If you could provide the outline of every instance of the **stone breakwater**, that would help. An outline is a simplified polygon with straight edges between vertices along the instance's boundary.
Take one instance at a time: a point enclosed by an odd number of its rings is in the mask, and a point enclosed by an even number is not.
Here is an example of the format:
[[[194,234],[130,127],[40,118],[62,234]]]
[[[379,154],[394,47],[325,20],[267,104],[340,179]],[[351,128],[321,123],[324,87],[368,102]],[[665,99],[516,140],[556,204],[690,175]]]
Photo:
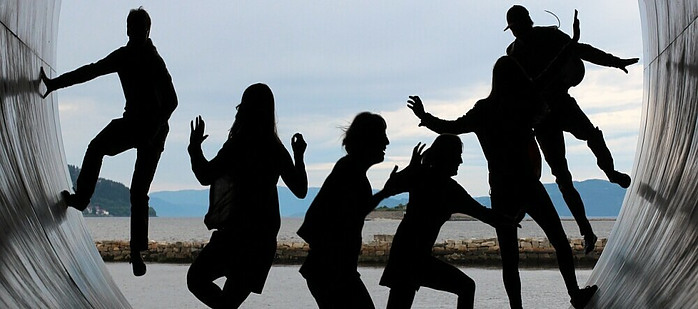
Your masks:
[[[496,238],[482,239],[450,240],[435,244],[433,250],[434,256],[454,264],[466,266],[500,266],[499,245]],[[148,252],[143,252],[144,260],[148,262],[169,263],[191,263],[207,242],[158,242],[150,241]],[[526,267],[557,267],[555,251],[546,238],[519,238],[520,265]],[[393,235],[375,235],[373,241],[364,244],[358,261],[364,265],[381,265],[386,263],[388,258]],[[308,244],[303,242],[288,242],[280,241],[277,245],[276,264],[301,264],[307,255],[309,248]],[[109,262],[127,262],[130,254],[129,241],[96,241],[96,246],[103,260]],[[583,239],[574,238],[569,240],[576,264],[583,267],[593,267],[605,247],[607,239],[599,239],[593,252],[585,256],[583,250]]]

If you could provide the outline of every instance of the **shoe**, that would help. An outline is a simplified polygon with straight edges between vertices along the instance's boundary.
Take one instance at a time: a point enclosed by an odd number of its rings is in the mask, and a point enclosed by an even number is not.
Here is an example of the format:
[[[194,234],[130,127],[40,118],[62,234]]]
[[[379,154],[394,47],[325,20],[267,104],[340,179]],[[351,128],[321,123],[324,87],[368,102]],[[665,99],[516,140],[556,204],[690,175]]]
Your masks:
[[[132,266],[133,274],[138,277],[143,276],[146,272],[146,266],[139,252],[132,252],[131,254],[129,263],[133,265]]]
[[[614,170],[607,172],[606,174],[610,182],[615,183],[622,187],[623,188],[628,188],[631,182],[631,177],[628,175],[624,173]]]
[[[588,286],[584,288],[578,290],[572,293],[570,302],[575,309],[583,309],[589,302],[598,289],[599,288],[595,285],[591,286]]]
[[[595,249],[595,245],[598,239],[597,236],[592,233],[593,234],[585,235],[584,238],[584,250],[585,254],[589,254],[590,253]]]
[[[69,191],[65,190],[61,192],[61,194],[67,205],[76,209],[80,211],[84,211],[88,205],[89,204],[89,200],[85,200],[81,198],[75,194],[71,194]]]

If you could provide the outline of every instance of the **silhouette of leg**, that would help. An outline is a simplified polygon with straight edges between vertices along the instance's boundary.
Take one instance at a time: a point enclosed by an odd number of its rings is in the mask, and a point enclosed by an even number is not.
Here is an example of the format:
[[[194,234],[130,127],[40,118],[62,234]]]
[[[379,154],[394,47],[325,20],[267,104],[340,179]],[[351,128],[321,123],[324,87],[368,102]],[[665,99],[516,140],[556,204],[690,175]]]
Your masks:
[[[574,135],[577,139],[586,141],[589,148],[597,159],[597,165],[607,176],[610,182],[615,183],[626,189],[630,184],[631,179],[628,175],[615,170],[613,159],[612,155],[606,144],[601,130],[593,125],[586,115],[577,104],[576,100],[567,94],[560,99],[566,102],[562,102],[556,108],[555,113],[559,119],[557,123],[561,124],[563,130],[569,132]]]
[[[325,280],[309,279],[306,278],[306,282],[310,292],[317,304],[319,309],[332,308],[332,299],[330,291],[330,283]]]
[[[306,278],[308,287],[320,309],[339,309],[364,308],[371,309],[375,308],[369,293],[365,286],[358,275],[339,275],[336,274],[327,276],[318,276],[315,278]]]
[[[68,200],[69,206],[73,206],[79,210],[84,210],[89,203],[91,197],[94,192],[101,168],[104,155],[113,156],[127,150],[135,147],[134,137],[129,128],[122,119],[114,119],[91,141],[86,151],[81,168],[81,170],[76,182],[75,194]]]
[[[578,226],[581,234],[585,239],[585,251],[588,253],[593,250],[597,238],[586,215],[583,200],[573,184],[572,177],[565,156],[565,146],[563,132],[560,128],[555,125],[555,120],[542,123],[535,131],[536,136],[546,161],[551,168],[551,172],[556,178],[556,182],[560,191]]]
[[[458,300],[457,309],[470,309],[474,307],[475,287],[475,282],[468,276],[455,267],[434,257],[430,257],[418,266],[416,266],[424,269],[419,272],[419,285],[438,290],[449,292],[458,295]]]
[[[341,289],[337,291],[339,295],[336,299],[339,300],[346,300],[346,306],[338,302],[336,308],[344,308],[348,309],[353,308],[358,308],[375,309],[375,306],[367,289],[357,272],[357,275],[351,275],[347,280],[348,285],[346,289]]]
[[[245,300],[251,292],[248,287],[242,282],[234,279],[227,279],[224,285],[222,292],[222,304],[220,308],[238,308]]]
[[[570,296],[574,295],[579,289],[575,273],[572,251],[558,215],[547,193],[542,185],[539,181],[532,189],[530,199],[529,207],[527,207],[527,212],[536,223],[542,228],[551,244],[555,249],[559,268]]]
[[[157,165],[161,154],[160,150],[146,147],[138,149],[136,161],[130,189],[131,215],[131,238],[130,245],[132,257],[140,257],[140,251],[148,250],[148,231],[149,209],[148,203],[149,199],[148,194],[150,186],[154,177]],[[132,261],[134,275],[141,276],[147,271],[141,258]]]
[[[149,200],[148,193],[156,171],[157,165],[161,155],[161,151],[157,149],[147,148],[139,148],[138,151],[130,188],[131,214],[131,249],[141,251],[148,249],[148,230],[149,208],[148,202]]]
[[[388,301],[386,309],[408,309],[412,307],[412,306],[416,291],[412,288],[408,287],[395,287],[390,289]]]
[[[519,270],[519,247],[516,227],[502,227],[496,228],[496,232],[500,248],[500,255],[502,262],[502,273],[504,286],[512,309],[517,309],[522,308],[521,285]],[[517,190],[518,186],[512,186],[512,188],[491,188],[491,198],[492,208],[501,213],[515,218],[519,209],[513,207],[518,207],[521,203],[520,199],[522,196]]]
[[[605,173],[610,182],[615,183],[624,188],[629,187],[631,180],[630,176],[615,169],[611,153],[606,144],[602,132],[596,127],[592,130],[590,130],[587,142],[588,147],[590,148],[597,158],[597,164],[601,170]]]
[[[164,149],[164,142],[169,128],[165,127],[158,135],[149,140],[138,140],[136,160],[132,177],[130,192],[131,211],[130,224],[131,239],[130,243],[133,272],[135,276],[143,276],[146,272],[146,267],[141,257],[140,252],[148,249],[148,243],[149,199],[148,194],[161,154]],[[146,137],[147,133],[142,130],[137,130]]]
[[[519,265],[519,250],[518,245],[517,232],[515,228],[497,228],[496,231],[500,249],[500,254],[502,261],[502,272],[504,285],[510,304],[510,308],[515,309],[522,308],[521,285],[518,263]]]
[[[212,281],[225,276],[225,261],[227,243],[221,237],[220,232],[217,231],[213,233],[209,242],[201,251],[190,267],[187,273],[187,286],[190,292],[202,302],[212,308],[221,308],[223,302],[222,297],[222,290]]]

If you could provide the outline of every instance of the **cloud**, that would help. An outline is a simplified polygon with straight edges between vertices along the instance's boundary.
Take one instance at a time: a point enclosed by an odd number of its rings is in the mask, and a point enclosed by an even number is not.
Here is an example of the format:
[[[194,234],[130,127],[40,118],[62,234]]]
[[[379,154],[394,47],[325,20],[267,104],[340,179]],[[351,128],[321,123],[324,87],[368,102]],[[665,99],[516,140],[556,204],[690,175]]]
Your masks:
[[[428,111],[442,118],[456,119],[489,93],[492,66],[513,38],[510,32],[503,32],[505,13],[511,3],[491,1],[452,1],[435,3],[421,1],[351,2],[208,1],[204,3],[151,1],[145,5],[153,20],[151,35],[173,78],[181,104],[170,121],[170,134],[152,190],[199,188],[189,169],[186,150],[189,134],[189,122],[199,114],[204,117],[210,137],[204,144],[204,152],[211,158],[224,142],[234,117],[234,108],[248,84],[266,82],[275,93],[280,138],[289,149],[291,134],[302,132],[308,143],[306,161],[311,184],[320,185],[336,161],[344,154],[341,144],[342,126],[347,126],[357,112],[367,110],[381,114],[387,120],[389,140],[386,161],[368,171],[374,186],[380,187],[395,163],[404,167],[416,142],[430,143],[436,135],[425,128],[418,127],[418,121],[405,105],[408,95],[421,95]],[[631,66],[629,76],[617,70],[588,65],[585,81],[573,94],[594,123],[602,128],[620,163],[634,154],[632,135],[638,130],[642,91],[642,65]],[[78,3],[67,1],[62,4],[58,43],[58,72],[62,73],[103,57],[126,42],[125,21],[128,10],[141,4],[131,1]],[[582,40],[623,57],[638,57],[642,52],[638,14],[616,13],[637,10],[637,2],[628,0],[582,2],[523,0],[537,24],[551,24],[555,19],[543,10],[551,10],[560,17],[563,30],[569,32],[573,8],[579,8],[582,25]],[[78,164],[88,143],[111,118],[119,117],[123,111],[123,97],[116,75],[59,90],[59,104],[66,154],[70,163]],[[464,134],[464,163],[457,178],[467,189],[486,193],[486,166],[475,136]],[[129,153],[105,160],[103,176],[129,184],[135,155]],[[575,165],[575,175],[585,175],[585,167]]]

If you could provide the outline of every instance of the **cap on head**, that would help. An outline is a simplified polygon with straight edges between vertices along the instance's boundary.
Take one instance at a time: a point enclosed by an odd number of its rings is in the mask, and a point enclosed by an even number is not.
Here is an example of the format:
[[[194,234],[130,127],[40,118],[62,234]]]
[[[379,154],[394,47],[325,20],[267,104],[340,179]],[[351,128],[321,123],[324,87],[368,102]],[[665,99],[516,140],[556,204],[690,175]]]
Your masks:
[[[520,25],[532,25],[533,23],[526,8],[520,5],[513,5],[507,12],[506,18],[508,24],[504,31],[505,31],[513,27],[516,27]]]

